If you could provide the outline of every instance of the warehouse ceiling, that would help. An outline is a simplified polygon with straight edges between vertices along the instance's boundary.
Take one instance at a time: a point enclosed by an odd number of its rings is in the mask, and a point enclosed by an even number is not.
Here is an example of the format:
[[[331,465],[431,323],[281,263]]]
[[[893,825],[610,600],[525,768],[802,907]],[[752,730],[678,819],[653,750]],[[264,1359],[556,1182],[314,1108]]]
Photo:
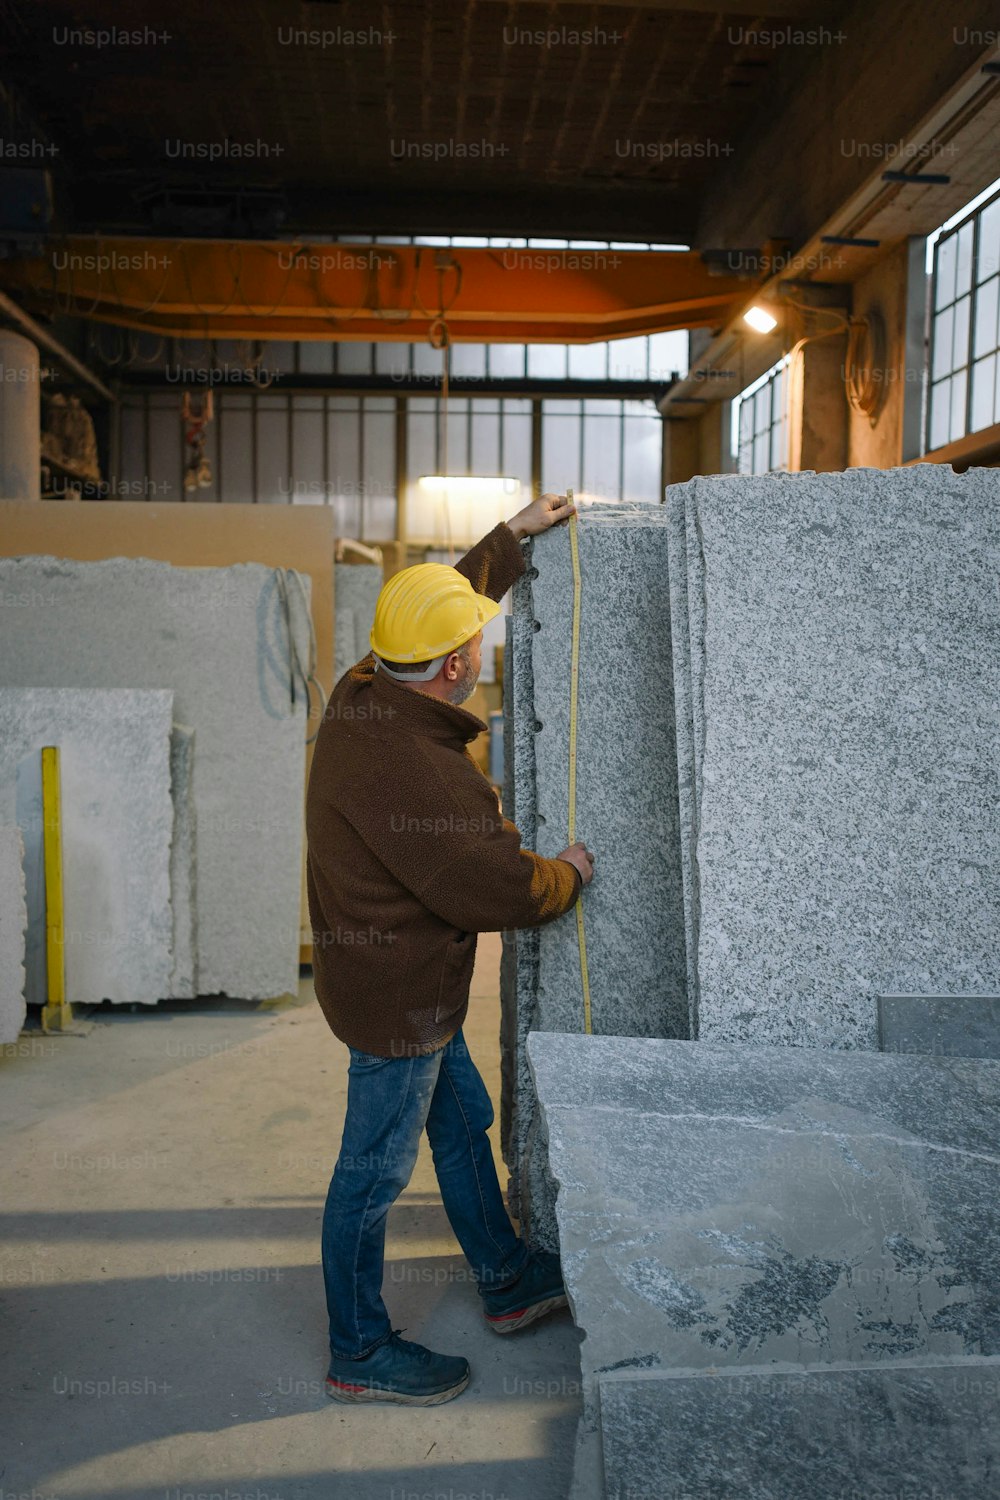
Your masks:
[[[143,0],[0,0],[8,42],[3,80],[11,91],[5,139],[45,139],[56,186],[57,226],[61,230],[247,235],[326,233],[547,235],[691,243],[707,199],[750,132],[768,121],[850,7],[814,0],[731,0],[725,10],[704,0],[582,4],[516,0],[214,0],[211,5],[147,3]],[[783,27],[797,35],[793,45],[774,44]]]

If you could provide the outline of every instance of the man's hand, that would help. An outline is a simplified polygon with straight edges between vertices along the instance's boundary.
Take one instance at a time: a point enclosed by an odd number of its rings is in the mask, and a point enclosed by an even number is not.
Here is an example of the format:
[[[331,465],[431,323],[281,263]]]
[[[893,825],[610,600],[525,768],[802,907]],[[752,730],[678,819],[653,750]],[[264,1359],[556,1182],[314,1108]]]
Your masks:
[[[567,521],[570,516],[575,513],[575,506],[567,502],[566,495],[546,493],[516,514],[507,524],[518,541],[526,536],[539,534],[554,525]]]
[[[556,857],[570,863],[579,871],[584,886],[588,885],[593,878],[594,868],[594,856],[582,842],[576,842],[565,849]]]

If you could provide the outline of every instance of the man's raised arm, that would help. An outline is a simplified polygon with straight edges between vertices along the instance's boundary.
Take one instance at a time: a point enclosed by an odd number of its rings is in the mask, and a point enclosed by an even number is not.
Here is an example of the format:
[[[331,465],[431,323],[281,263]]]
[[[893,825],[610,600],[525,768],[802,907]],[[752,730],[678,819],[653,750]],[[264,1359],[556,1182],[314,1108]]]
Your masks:
[[[501,523],[471,549],[456,565],[456,569],[469,579],[476,591],[496,600],[500,600],[526,568],[520,542],[525,537],[537,534],[569,518],[575,509],[563,495],[546,494],[524,508],[506,523]]]

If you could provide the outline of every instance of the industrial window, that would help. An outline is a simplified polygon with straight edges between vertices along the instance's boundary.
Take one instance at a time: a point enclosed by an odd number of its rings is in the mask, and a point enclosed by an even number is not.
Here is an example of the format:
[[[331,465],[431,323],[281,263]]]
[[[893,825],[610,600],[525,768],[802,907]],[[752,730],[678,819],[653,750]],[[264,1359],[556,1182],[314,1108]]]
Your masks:
[[[496,379],[608,380],[669,383],[689,368],[689,334],[686,329],[583,345],[533,344],[453,344],[451,354],[451,376]],[[340,243],[414,244],[456,248],[467,247],[632,251],[686,251],[689,246],[676,244],[515,237],[346,235],[337,237]],[[336,346],[337,373],[393,373],[397,379],[410,375],[440,375],[442,355],[422,345],[341,345]]]
[[[467,548],[500,521],[510,518],[531,491],[532,401],[521,398],[450,398],[446,409],[437,397],[411,397],[407,399],[406,482],[406,531],[412,542],[446,548]],[[506,481],[473,494],[422,485],[420,481],[445,475],[469,475]]]
[[[579,345],[454,343],[451,348],[450,371],[451,378],[518,381],[526,379],[655,382],[667,385],[687,370],[689,362],[689,333],[685,330]],[[425,344],[346,342],[332,345],[332,374],[341,375],[383,376],[392,381],[424,380],[437,383],[442,373],[442,354]],[[305,359],[310,366],[318,357],[311,353]],[[310,345],[300,344],[300,351],[310,350]],[[299,370],[306,369],[300,354]]]
[[[127,392],[119,406],[119,463],[113,486],[116,497],[211,503],[331,504],[335,512],[337,533],[376,542],[396,536],[397,402],[405,409],[407,531],[414,542],[442,547],[470,545],[532,490],[533,423],[540,423],[543,489],[564,491],[567,487],[602,500],[659,501],[661,485],[662,421],[653,401],[451,397],[446,418],[440,398],[215,390],[215,417],[206,430],[205,454],[210,468],[209,483],[190,492],[183,487],[185,452],[178,391]],[[420,478],[444,474],[505,477],[511,483],[495,496],[452,496],[446,506],[441,495],[419,485]]]
[[[733,402],[732,450],[740,473],[755,474],[786,470],[788,466],[787,413],[787,377],[788,361],[787,356],[745,388]]]
[[[652,401],[552,399],[542,401],[541,480],[544,491],[563,492],[568,488],[596,499],[658,502],[661,498],[662,420]]]
[[[1000,283],[1000,193],[995,193],[988,201],[969,210],[957,223],[947,225],[933,243],[931,290],[930,373],[926,443],[931,451],[1000,421],[998,290]]]
[[[353,377],[383,381],[387,389],[404,382],[438,385],[442,374],[442,354],[425,343],[385,342],[267,342],[201,341],[159,338],[100,325],[90,335],[89,352],[95,363],[114,370],[117,377],[163,371],[169,383],[182,388],[205,388],[210,372],[219,372],[216,390],[225,375],[265,389],[278,377]],[[689,367],[689,332],[675,331],[579,345],[454,343],[451,348],[451,378],[518,382],[530,378],[600,382],[607,380],[668,385]]]
[[[349,396],[276,392],[213,391],[214,419],[207,428],[205,452],[212,472],[208,485],[186,492],[183,483],[185,451],[178,390],[127,394],[120,404],[119,473],[114,480],[114,497],[196,502],[329,504],[334,508],[337,534],[379,541],[395,537],[396,501],[396,398],[389,396]]]

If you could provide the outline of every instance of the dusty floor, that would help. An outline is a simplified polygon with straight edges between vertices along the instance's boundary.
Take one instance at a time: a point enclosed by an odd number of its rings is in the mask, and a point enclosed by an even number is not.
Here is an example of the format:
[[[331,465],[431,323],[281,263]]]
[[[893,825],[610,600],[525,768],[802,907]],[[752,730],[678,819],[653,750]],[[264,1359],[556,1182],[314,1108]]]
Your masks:
[[[211,1001],[131,1012],[103,1009],[85,1038],[30,1035],[0,1051],[0,1178],[3,1204],[0,1267],[2,1311],[0,1497],[38,1500],[297,1500],[339,1496],[370,1500],[561,1500],[567,1494],[578,1401],[578,1335],[567,1312],[505,1341],[488,1331],[437,1194],[426,1140],[413,1181],[388,1219],[385,1296],[396,1327],[438,1349],[467,1354],[474,1376],[464,1396],[437,1409],[345,1408],[325,1398],[325,1314],[317,1244],[323,1201],[338,1146],[346,1092],[346,1050],[328,1032],[306,981],[297,1000],[270,1007]],[[466,1036],[496,1101],[498,1094],[498,938],[482,938]]]

